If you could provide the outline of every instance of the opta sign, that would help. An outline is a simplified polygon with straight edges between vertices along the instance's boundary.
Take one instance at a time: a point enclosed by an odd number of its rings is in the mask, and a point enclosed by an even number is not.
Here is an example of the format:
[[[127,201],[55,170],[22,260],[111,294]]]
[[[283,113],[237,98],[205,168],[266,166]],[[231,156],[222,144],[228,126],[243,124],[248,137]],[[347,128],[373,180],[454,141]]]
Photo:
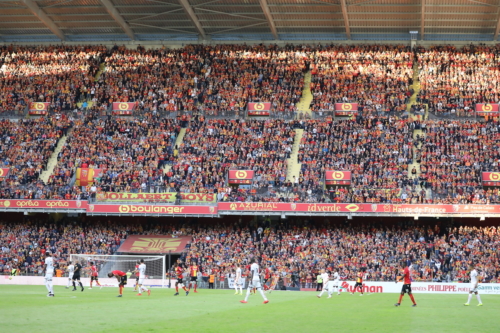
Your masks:
[[[254,176],[254,171],[252,170],[230,170],[228,173],[228,183],[231,184],[251,184]]]
[[[482,178],[483,186],[500,186],[500,172],[482,172]]]
[[[171,236],[149,235],[130,235],[120,247],[117,252],[126,253],[157,254],[162,253],[169,253],[170,251],[174,253],[179,253],[183,251],[188,243],[193,239],[189,236],[185,236],[173,238]]]
[[[112,105],[112,111],[114,115],[124,115],[129,116],[127,115],[132,115],[132,112],[137,104],[134,102],[113,102]]]
[[[89,213],[100,213],[136,215],[216,215],[218,210],[216,206],[198,206],[194,205],[190,206],[172,205],[173,206],[159,205],[133,205],[127,204],[123,205],[101,204],[89,204],[87,211]]]
[[[7,209],[16,209],[20,208],[29,209],[87,209],[87,201],[73,200],[0,200],[0,208]]]
[[[248,115],[253,116],[270,116],[271,104],[270,102],[256,102],[258,103],[251,102],[253,103],[248,103],[248,108],[247,106],[248,114]]]
[[[335,103],[335,115],[340,116],[344,116],[357,115],[358,107],[358,103]]]
[[[8,176],[10,169],[8,168],[0,168],[0,178],[4,178]]]
[[[106,202],[175,202],[176,198],[176,193],[172,192],[166,193],[130,193],[102,192],[97,194],[97,201]],[[181,193],[181,202],[186,203],[214,203],[216,200],[216,195],[212,193]]]
[[[351,183],[351,178],[352,176],[350,171],[342,171],[329,170],[325,171],[325,184],[328,185],[350,185]]]
[[[47,114],[48,108],[50,104],[51,103],[45,102],[31,102],[29,106],[29,114],[32,115],[43,115]]]
[[[498,104],[482,103],[477,103],[475,106],[475,110],[477,114],[484,115],[493,114],[497,115],[499,111],[499,106]]]

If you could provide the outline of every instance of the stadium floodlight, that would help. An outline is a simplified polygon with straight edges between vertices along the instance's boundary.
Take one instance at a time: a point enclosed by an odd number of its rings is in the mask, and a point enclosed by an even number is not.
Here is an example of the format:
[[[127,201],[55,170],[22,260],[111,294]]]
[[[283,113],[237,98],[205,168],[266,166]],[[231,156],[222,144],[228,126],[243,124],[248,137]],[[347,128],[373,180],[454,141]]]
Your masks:
[[[124,272],[134,271],[136,263],[142,259],[146,265],[146,276],[145,285],[153,287],[167,287],[168,285],[165,277],[166,267],[165,256],[130,255],[106,255],[84,254],[71,254],[70,259],[73,263],[78,262],[84,267],[90,266],[90,262],[94,262],[97,267],[99,274],[99,278],[107,278],[108,273],[114,270],[120,270]]]

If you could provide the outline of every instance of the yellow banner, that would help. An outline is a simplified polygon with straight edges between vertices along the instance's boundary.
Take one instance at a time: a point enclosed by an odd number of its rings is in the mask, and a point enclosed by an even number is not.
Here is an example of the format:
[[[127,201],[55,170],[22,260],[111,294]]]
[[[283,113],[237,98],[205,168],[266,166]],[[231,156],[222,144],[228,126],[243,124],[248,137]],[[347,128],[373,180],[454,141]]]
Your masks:
[[[106,202],[160,202],[173,203],[176,199],[176,192],[160,193],[126,193],[106,192],[102,192],[97,194],[97,201]],[[212,203],[216,202],[216,194],[210,193],[181,193],[181,203]]]

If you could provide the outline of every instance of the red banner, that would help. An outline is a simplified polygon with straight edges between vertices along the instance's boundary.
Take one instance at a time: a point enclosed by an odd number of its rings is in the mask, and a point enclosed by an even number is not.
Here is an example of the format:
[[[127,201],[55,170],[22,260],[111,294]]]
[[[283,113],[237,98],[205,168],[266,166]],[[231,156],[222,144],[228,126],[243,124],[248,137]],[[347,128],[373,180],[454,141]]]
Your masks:
[[[254,176],[254,171],[252,170],[230,170],[229,172],[228,179],[228,183],[231,184],[251,184]]]
[[[344,116],[357,115],[358,108],[358,104],[356,103],[335,103],[335,115],[340,116]]]
[[[351,183],[351,171],[342,171],[326,170],[325,173],[325,184],[328,185],[350,185]]]
[[[118,115],[131,115],[137,103],[133,102],[113,102],[112,104],[112,108],[113,114]]]
[[[118,252],[125,253],[135,253],[152,254],[169,253],[170,250],[174,253],[179,253],[183,251],[188,243],[192,241],[192,237],[188,236],[183,236],[174,238],[171,236],[149,235],[129,235],[118,250]]]
[[[8,168],[0,168],[0,178],[4,178],[8,176],[10,169]]]
[[[32,115],[43,115],[47,114],[48,108],[50,104],[51,103],[45,102],[31,102],[29,106],[29,114]]]
[[[494,104],[484,103],[486,104],[481,103],[478,103],[475,105],[475,109],[476,113],[480,114],[485,115],[493,113],[498,113],[499,111],[499,106],[498,104]]]
[[[248,114],[248,115],[253,116],[270,116],[271,104],[270,102],[261,102],[257,103],[251,102],[253,103],[248,103],[248,108],[247,106]]]
[[[9,208],[14,209],[18,208],[31,209],[87,209],[88,204],[87,201],[73,200],[16,200],[12,200],[0,200],[0,208]]]
[[[483,186],[500,186],[500,172],[482,172],[482,180]]]
[[[149,205],[145,204],[141,205],[128,205],[98,204],[92,205],[92,204],[88,206],[87,213],[99,213],[122,214],[132,214],[155,215],[216,215],[218,210],[216,206],[198,206],[194,205],[188,206],[174,205],[170,206],[160,205]]]

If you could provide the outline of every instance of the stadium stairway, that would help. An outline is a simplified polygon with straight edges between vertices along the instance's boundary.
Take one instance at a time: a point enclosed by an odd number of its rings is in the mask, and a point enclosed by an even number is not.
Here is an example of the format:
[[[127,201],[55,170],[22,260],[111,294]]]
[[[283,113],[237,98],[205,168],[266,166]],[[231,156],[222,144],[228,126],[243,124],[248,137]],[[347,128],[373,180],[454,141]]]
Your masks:
[[[182,145],[184,137],[186,133],[186,128],[181,128],[179,134],[176,139],[174,147],[175,150],[175,147],[179,147]],[[172,166],[169,164],[167,165],[165,165],[163,169],[165,173],[169,171],[170,170]]]
[[[63,136],[59,141],[54,151],[51,155],[47,163],[47,165],[46,170],[44,170],[40,175],[38,180],[42,180],[46,185],[49,179],[49,178],[52,174],[57,163],[58,158],[58,154],[60,153],[66,142],[69,134],[68,130],[68,134]]]
[[[298,156],[299,148],[303,135],[304,129],[295,129],[295,136],[291,154],[290,158],[287,161],[287,175],[286,180],[292,182],[294,181],[294,177],[297,178],[300,176],[301,165],[298,161]]]
[[[312,76],[311,71],[309,71],[305,74],[304,79],[304,87],[302,93],[301,99],[300,100],[297,104],[297,119],[301,113],[305,116],[307,115],[310,120],[312,117],[312,113],[310,109],[310,105],[313,99],[313,95],[312,95],[310,87],[311,87],[311,80]]]

